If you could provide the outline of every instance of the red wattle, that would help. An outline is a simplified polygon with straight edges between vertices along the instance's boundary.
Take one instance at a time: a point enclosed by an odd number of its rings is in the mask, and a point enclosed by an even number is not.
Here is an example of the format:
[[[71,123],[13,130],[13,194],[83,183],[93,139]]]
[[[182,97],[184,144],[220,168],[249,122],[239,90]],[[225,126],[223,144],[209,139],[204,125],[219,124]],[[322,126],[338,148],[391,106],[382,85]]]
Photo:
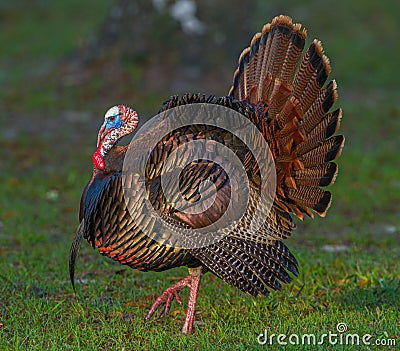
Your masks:
[[[105,166],[103,158],[101,155],[99,150],[96,150],[92,156],[92,161],[95,167],[96,166],[98,169],[103,170],[104,170]]]

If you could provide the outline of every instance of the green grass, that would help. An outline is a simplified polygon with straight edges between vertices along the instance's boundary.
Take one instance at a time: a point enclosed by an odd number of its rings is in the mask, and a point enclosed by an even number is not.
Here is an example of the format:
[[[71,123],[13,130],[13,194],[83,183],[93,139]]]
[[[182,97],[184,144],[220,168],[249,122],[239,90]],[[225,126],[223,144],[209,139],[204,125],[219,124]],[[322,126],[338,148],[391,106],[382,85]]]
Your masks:
[[[361,16],[355,20],[355,12],[346,12],[347,1],[336,2],[338,13],[327,18],[326,8],[314,1],[304,5],[294,1],[285,8],[275,5],[256,21],[266,21],[278,12],[288,13],[308,26],[310,35],[321,38],[332,61],[333,74],[338,79],[344,116],[342,129],[347,138],[345,149],[339,161],[340,174],[333,188],[334,202],[326,218],[304,222],[286,243],[299,260],[301,275],[281,291],[266,298],[251,298],[208,274],[202,280],[198,302],[199,315],[195,334],[184,338],[180,333],[185,309],[174,302],[168,319],[144,321],[144,317],[156,296],[187,273],[185,268],[159,273],[133,271],[103,258],[84,243],[77,266],[77,295],[73,291],[69,281],[67,264],[70,245],[78,223],[77,216],[81,192],[91,172],[90,160],[100,119],[91,119],[90,103],[77,107],[69,96],[60,96],[53,91],[53,83],[36,91],[24,90],[24,99],[18,99],[18,88],[26,83],[24,79],[43,59],[53,64],[80,43],[78,38],[91,32],[107,10],[108,1],[90,3],[71,1],[67,5],[60,2],[35,1],[29,11],[18,11],[17,5],[0,5],[2,22],[0,62],[11,69],[0,73],[1,91],[6,106],[0,112],[0,350],[252,350],[297,349],[278,345],[259,345],[256,338],[266,330],[269,334],[335,333],[337,323],[346,323],[350,333],[371,334],[373,338],[396,339],[397,348],[400,342],[399,264],[400,162],[397,139],[400,132],[399,92],[395,88],[399,49],[394,44],[395,26],[399,6],[388,2],[354,2]],[[317,350],[396,350],[394,346],[350,347],[326,344],[302,349]],[[325,246],[345,245],[347,251],[335,252],[324,251]],[[44,33],[58,30],[60,36],[58,42],[46,37]],[[34,44],[25,41],[29,33],[39,40]],[[104,106],[96,106],[95,112],[103,111],[109,104],[105,97]],[[21,67],[10,67],[17,57],[21,60]],[[82,114],[74,119],[67,113],[76,110]],[[186,302],[187,291],[183,291],[181,301]],[[8,85],[13,93],[5,92]]]

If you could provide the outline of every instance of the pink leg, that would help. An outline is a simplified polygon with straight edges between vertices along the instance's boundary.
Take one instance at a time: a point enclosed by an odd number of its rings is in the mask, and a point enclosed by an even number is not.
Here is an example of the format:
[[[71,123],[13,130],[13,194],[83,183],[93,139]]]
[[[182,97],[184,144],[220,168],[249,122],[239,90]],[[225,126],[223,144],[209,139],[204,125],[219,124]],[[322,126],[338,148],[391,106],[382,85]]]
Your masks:
[[[171,287],[165,290],[161,296],[157,298],[146,317],[146,319],[151,318],[156,310],[162,305],[165,304],[160,310],[157,317],[159,317],[164,313],[165,316],[167,316],[173,299],[175,297],[178,303],[182,304],[181,300],[179,296],[178,291],[187,286],[191,287],[188,300],[188,305],[186,317],[184,325],[182,331],[185,334],[192,333],[194,330],[194,321],[196,302],[200,282],[201,272],[201,267],[193,269],[189,268],[189,276],[181,280],[177,283]]]
[[[192,277],[190,287],[190,291],[188,301],[188,305],[185,322],[182,330],[183,334],[187,334],[195,332],[194,331],[194,322],[196,303],[199,288],[200,280],[200,274],[196,275],[192,275]]]
[[[175,296],[177,303],[182,304],[181,300],[179,296],[178,291],[187,286],[190,286],[191,276],[187,276],[187,277],[181,280],[177,283],[171,287],[165,290],[162,295],[157,298],[146,317],[146,319],[151,318],[154,313],[161,305],[165,303],[165,306],[162,307],[157,317],[160,317],[163,311],[165,316],[167,316],[172,301]]]

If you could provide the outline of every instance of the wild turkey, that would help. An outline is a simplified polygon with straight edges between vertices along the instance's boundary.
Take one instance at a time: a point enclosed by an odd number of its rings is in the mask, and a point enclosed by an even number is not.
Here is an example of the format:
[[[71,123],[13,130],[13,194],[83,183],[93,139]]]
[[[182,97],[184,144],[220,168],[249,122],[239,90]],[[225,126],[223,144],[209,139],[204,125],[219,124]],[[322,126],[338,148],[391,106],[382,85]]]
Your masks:
[[[192,106],[203,103],[227,108],[238,112],[257,127],[267,142],[275,161],[276,173],[276,187],[271,208],[265,222],[257,232],[253,232],[246,213],[236,229],[209,245],[191,248],[174,247],[164,244],[143,232],[141,223],[130,215],[123,193],[122,170],[128,147],[115,145],[120,138],[133,132],[138,123],[137,113],[129,107],[118,105],[108,110],[98,135],[97,149],[93,156],[93,174],[82,195],[80,213],[80,224],[71,248],[69,263],[71,281],[74,285],[74,266],[78,249],[83,237],[102,254],[131,267],[144,271],[161,271],[181,266],[188,266],[189,275],[165,291],[155,302],[146,318],[150,318],[159,307],[159,315],[168,313],[173,297],[181,304],[178,291],[186,286],[190,287],[187,312],[183,333],[193,332],[196,301],[201,275],[208,271],[235,287],[253,296],[268,295],[268,289],[281,290],[281,283],[291,282],[291,274],[298,276],[298,266],[295,258],[281,240],[288,238],[295,226],[289,214],[303,219],[304,213],[312,218],[314,212],[323,217],[331,204],[331,193],[320,188],[333,184],[337,174],[337,165],[331,161],[338,157],[344,144],[344,136],[335,135],[340,126],[341,109],[329,112],[337,97],[335,80],[324,85],[331,71],[328,58],[324,54],[321,43],[315,39],[302,57],[307,31],[286,16],[278,16],[259,33],[255,34],[249,47],[241,53],[229,95],[219,98],[195,94],[171,97],[162,105],[161,113],[179,106]],[[212,126],[197,125],[180,128],[166,134],[155,146],[146,165],[146,187],[150,201],[156,212],[174,228],[201,228],[220,217],[230,199],[229,194],[236,191],[221,166],[211,160],[199,160],[190,164],[176,181],[183,184],[180,189],[185,195],[199,192],[199,181],[210,180],[215,184],[217,193],[215,200],[218,206],[211,206],[206,214],[186,215],[167,203],[160,185],[159,173],[167,157],[184,141],[207,138],[232,148],[242,163],[249,178],[251,202],[257,201],[260,185],[260,174],[266,171],[254,162],[254,157],[243,143],[234,140],[228,132]],[[132,195],[131,201],[141,201],[140,195]],[[149,221],[150,231],[157,231]],[[140,221],[147,221],[146,216],[142,216]],[[267,152],[260,148],[259,153]]]

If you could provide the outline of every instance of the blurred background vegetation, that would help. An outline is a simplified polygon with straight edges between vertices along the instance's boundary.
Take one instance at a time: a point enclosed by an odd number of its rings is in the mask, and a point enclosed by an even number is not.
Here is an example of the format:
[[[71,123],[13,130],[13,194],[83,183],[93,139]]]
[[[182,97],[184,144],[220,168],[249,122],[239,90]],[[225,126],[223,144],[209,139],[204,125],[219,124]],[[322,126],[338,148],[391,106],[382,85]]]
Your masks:
[[[321,40],[332,65],[332,77],[339,83],[339,104],[344,110],[342,130],[348,140],[340,162],[340,174],[333,190],[333,205],[326,219],[303,223],[288,244],[298,256],[305,275],[299,278],[299,282],[314,281],[307,274],[321,264],[328,264],[327,271],[318,278],[328,285],[344,279],[349,289],[364,288],[371,292],[370,308],[374,308],[381,303],[398,308],[399,274],[398,259],[399,255],[400,173],[400,77],[398,72],[400,49],[398,42],[400,3],[393,0],[310,0],[306,1],[222,0],[108,0],[82,1],[16,0],[0,3],[0,277],[5,283],[0,290],[0,344],[11,345],[47,345],[45,341],[32,342],[44,331],[31,331],[23,324],[26,313],[43,316],[43,309],[32,306],[45,297],[51,307],[50,318],[57,320],[59,314],[68,314],[77,319],[80,312],[60,311],[61,302],[72,300],[72,293],[68,282],[66,265],[70,243],[76,226],[80,194],[91,172],[91,155],[94,150],[98,129],[107,108],[122,102],[133,106],[144,120],[157,112],[163,101],[171,95],[187,92],[222,95],[228,92],[239,54],[249,43],[253,34],[278,14],[287,14],[307,28],[309,41],[316,37]],[[109,261],[84,248],[82,275],[93,275],[106,286],[107,275],[102,278],[100,272],[111,270]],[[132,273],[143,291],[161,292],[161,287],[150,284],[172,274],[167,272],[163,275],[146,275],[150,281],[146,283]],[[376,295],[381,279],[390,280],[392,297]],[[99,283],[85,289],[87,295],[104,294]],[[338,247],[338,251],[324,251],[323,247]],[[218,314],[209,318],[217,324]],[[129,299],[128,292],[121,299]],[[41,322],[34,319],[28,324]]]
[[[270,1],[206,0],[197,2],[184,0],[128,0],[70,1],[63,3],[41,0],[27,1],[17,0],[9,4],[0,5],[2,30],[0,36],[2,47],[0,58],[2,67],[0,95],[6,109],[36,110],[53,109],[85,110],[88,106],[103,111],[102,104],[113,103],[113,99],[128,99],[141,109],[153,114],[160,97],[188,91],[199,91],[219,95],[226,94],[238,56],[253,34],[261,29],[263,24],[277,14],[289,14],[309,29],[309,39],[317,37],[326,44],[327,53],[332,60],[334,73],[344,99],[378,100],[377,92],[385,88],[385,93],[397,93],[398,77],[395,73],[400,54],[396,43],[399,24],[396,15],[398,8],[395,1],[310,1]]]

